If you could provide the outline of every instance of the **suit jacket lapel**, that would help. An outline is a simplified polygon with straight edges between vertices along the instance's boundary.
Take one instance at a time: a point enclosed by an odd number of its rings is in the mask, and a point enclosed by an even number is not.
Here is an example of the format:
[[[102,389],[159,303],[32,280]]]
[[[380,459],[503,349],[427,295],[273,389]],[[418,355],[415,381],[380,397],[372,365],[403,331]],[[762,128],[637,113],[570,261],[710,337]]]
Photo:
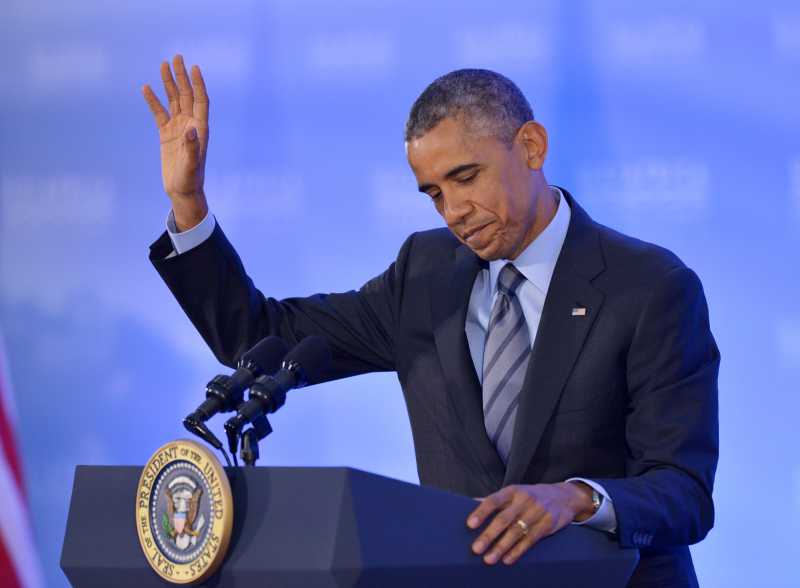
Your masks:
[[[472,450],[483,470],[484,485],[488,494],[499,488],[504,476],[504,465],[487,435],[484,426],[481,389],[470,354],[465,331],[465,323],[469,300],[475,278],[482,265],[481,260],[464,245],[454,250],[454,262],[434,277],[431,292],[431,305],[435,339],[450,398]]]
[[[520,483],[539,444],[543,433],[557,405],[565,385],[592,325],[600,311],[604,298],[602,292],[591,284],[591,280],[605,268],[597,232],[593,222],[567,191],[562,188],[571,209],[571,218],[566,237],[552,276],[522,389],[516,417],[511,450],[502,486]],[[586,307],[586,315],[572,316],[574,307]]]

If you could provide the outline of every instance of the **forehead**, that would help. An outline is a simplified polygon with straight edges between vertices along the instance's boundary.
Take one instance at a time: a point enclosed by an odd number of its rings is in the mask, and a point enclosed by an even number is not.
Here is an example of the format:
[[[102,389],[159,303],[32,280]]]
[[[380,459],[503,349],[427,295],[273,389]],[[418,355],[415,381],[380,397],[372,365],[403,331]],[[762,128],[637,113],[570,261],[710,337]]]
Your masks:
[[[479,161],[486,158],[487,153],[494,141],[491,137],[471,133],[463,123],[453,118],[445,118],[432,129],[423,135],[406,143],[406,150],[408,161],[415,174],[431,178],[441,176],[454,167],[469,161]]]

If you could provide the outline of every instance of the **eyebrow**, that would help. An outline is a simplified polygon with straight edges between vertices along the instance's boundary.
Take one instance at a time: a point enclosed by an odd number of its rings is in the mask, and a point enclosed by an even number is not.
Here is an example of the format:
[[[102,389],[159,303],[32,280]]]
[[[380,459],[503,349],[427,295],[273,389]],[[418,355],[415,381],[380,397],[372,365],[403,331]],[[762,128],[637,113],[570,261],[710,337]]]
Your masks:
[[[450,170],[445,174],[444,179],[451,179],[456,176],[465,171],[471,170],[480,167],[480,164],[476,162],[464,164],[455,167]],[[418,186],[419,192],[427,192],[427,190],[435,186],[435,184],[426,183]]]

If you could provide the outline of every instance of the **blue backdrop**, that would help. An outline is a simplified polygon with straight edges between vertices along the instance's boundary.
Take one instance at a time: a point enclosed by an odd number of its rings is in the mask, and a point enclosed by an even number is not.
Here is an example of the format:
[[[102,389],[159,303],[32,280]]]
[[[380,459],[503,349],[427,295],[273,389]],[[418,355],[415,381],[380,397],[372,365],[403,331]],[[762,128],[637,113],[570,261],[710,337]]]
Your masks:
[[[489,67],[508,75],[523,89],[552,138],[545,170],[549,182],[565,186],[599,222],[672,249],[702,277],[722,358],[720,378],[721,454],[715,493],[718,522],[706,540],[692,549],[701,586],[796,586],[800,511],[800,461],[796,433],[800,363],[800,287],[796,249],[800,243],[800,5],[790,0],[738,7],[723,2],[521,1],[516,2],[307,0],[209,2],[197,0],[124,3],[15,0],[3,3],[0,132],[0,320],[7,344],[35,531],[49,587],[67,585],[57,565],[75,464],[140,464],[164,441],[185,435],[179,421],[202,397],[204,383],[221,369],[147,261],[147,245],[161,233],[169,204],[161,186],[157,131],[139,89],[148,82],[162,94],[158,64],[180,50],[188,64],[201,64],[212,100],[206,191],[212,208],[262,292],[278,297],[355,288],[386,267],[409,232],[442,224],[426,197],[418,193],[404,154],[401,130],[412,101],[433,78],[458,67]],[[263,465],[347,465],[417,482],[408,418],[396,377],[382,373],[295,391],[273,422],[276,431],[262,446]]]

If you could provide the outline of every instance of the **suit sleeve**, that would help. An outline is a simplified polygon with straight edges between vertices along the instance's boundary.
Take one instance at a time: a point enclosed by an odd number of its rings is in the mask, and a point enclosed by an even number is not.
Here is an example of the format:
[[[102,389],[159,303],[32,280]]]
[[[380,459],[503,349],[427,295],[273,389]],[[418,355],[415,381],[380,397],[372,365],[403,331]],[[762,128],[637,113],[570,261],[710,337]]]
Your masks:
[[[195,248],[180,255],[169,257],[173,247],[166,232],[150,247],[150,260],[188,317],[221,363],[233,367],[240,356],[264,337],[274,335],[282,337],[290,347],[309,335],[321,335],[327,338],[332,350],[331,367],[322,375],[320,382],[373,371],[391,371],[395,369],[395,339],[403,271],[413,235],[404,244],[397,259],[388,269],[365,284],[359,290],[278,300],[261,294],[246,273],[238,255],[217,223],[211,236]]]
[[[714,523],[713,483],[718,457],[718,392],[717,383],[720,355],[709,326],[708,309],[700,280],[693,271],[685,267],[677,267],[668,272],[651,294],[638,320],[628,354],[627,374],[629,395],[629,410],[626,421],[627,461],[627,477],[620,479],[594,479],[609,492],[615,506],[620,544],[624,547],[662,547],[693,544],[703,539]]]

